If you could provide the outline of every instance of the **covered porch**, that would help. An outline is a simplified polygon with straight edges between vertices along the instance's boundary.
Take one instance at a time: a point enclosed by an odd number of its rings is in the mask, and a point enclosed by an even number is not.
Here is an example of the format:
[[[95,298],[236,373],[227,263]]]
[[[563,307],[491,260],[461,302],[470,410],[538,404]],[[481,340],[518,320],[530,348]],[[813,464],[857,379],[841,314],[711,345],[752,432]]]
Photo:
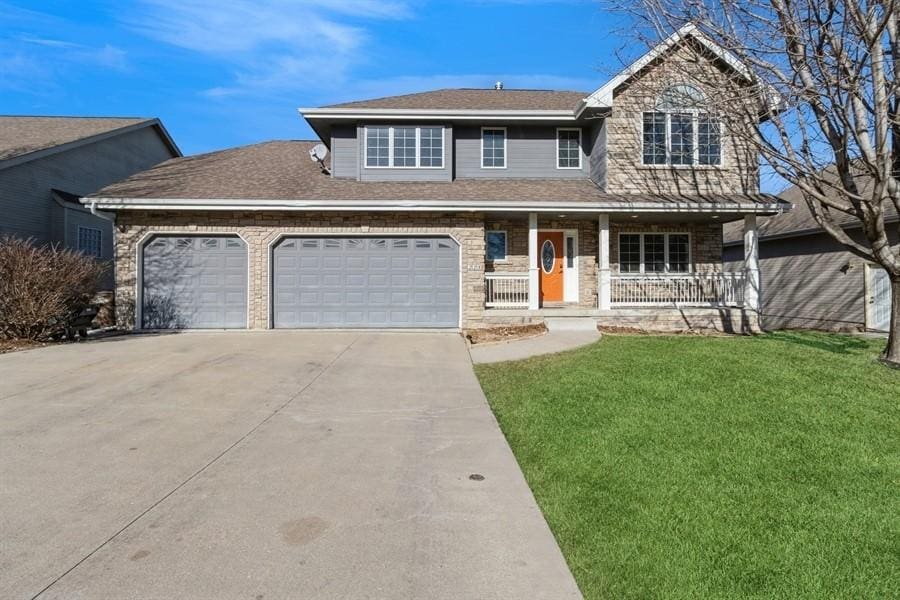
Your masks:
[[[532,322],[546,317],[567,316],[595,317],[600,322],[614,320],[618,314],[623,322],[652,318],[647,315],[672,315],[671,320],[684,320],[686,315],[719,315],[726,321],[739,321],[757,313],[760,299],[756,215],[696,211],[676,213],[598,213],[587,215],[533,213],[485,217],[486,242],[484,292],[485,321],[490,322]],[[722,267],[722,222],[743,219],[747,267],[739,272],[725,272]]]

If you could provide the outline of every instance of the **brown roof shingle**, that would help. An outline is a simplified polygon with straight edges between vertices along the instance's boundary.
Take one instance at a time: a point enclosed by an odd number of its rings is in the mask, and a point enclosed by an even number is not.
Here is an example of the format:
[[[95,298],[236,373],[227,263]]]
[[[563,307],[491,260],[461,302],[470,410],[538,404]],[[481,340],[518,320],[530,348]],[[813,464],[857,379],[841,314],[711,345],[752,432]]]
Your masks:
[[[638,202],[683,203],[696,202],[728,204],[754,202],[772,202],[774,197],[741,195],[696,198],[655,196],[651,197],[622,196],[604,193],[589,178],[559,180],[537,179],[458,179],[451,182],[370,182],[333,178],[321,172],[317,164],[310,160],[308,152],[317,142],[295,141],[273,141],[189,157],[173,159],[95,192],[91,198],[175,199],[182,200],[240,200],[359,201],[436,201],[561,202]]]
[[[543,90],[506,89],[501,90],[489,89],[441,89],[432,91],[329,105],[322,108],[336,108],[438,110],[574,110],[580,100],[588,96],[590,92]]]
[[[0,161],[62,145],[137,124],[153,120],[141,118],[83,117],[12,116],[0,116]]]

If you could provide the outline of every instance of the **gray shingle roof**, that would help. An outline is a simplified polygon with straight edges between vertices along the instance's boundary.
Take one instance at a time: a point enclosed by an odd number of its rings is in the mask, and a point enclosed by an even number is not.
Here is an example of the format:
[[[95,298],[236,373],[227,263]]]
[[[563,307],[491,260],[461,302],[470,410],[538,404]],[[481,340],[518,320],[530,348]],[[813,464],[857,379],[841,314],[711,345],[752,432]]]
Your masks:
[[[786,213],[775,216],[762,218],[758,222],[758,232],[761,239],[776,237],[787,237],[821,231],[820,227],[814,218],[800,189],[795,186],[783,191],[779,196],[782,201],[793,204],[793,209]],[[729,223],[724,226],[724,244],[742,243],[743,237],[743,223]],[[838,223],[844,227],[858,225],[859,220],[836,212]],[[897,213],[890,205],[885,212],[887,220],[893,220],[897,219]],[[864,180],[861,186],[864,194],[869,186]]]
[[[591,92],[543,90],[501,89],[441,89],[439,90],[329,105],[322,108],[398,109],[469,110],[574,110],[580,100],[588,96]]]
[[[537,179],[506,179],[502,180],[458,179],[451,182],[370,182],[333,178],[321,172],[317,164],[310,160],[308,152],[317,142],[297,141],[273,141],[194,156],[174,159],[102,189],[90,197],[97,198],[204,200],[240,200],[361,201],[491,201],[524,203],[531,202],[598,202],[719,203],[726,207],[730,204],[754,202],[772,203],[775,197],[745,195],[693,197],[669,196],[639,197],[603,193],[589,178],[559,180]]]
[[[0,160],[4,160],[73,142],[126,127],[153,120],[141,118],[115,118],[24,116],[0,116]]]

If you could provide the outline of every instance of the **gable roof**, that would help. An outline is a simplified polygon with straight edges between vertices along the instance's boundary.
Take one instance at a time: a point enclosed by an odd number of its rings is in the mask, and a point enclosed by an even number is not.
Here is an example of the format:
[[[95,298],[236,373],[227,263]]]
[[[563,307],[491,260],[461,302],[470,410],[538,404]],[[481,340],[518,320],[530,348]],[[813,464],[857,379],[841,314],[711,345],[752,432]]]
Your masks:
[[[322,108],[369,108],[427,110],[431,109],[458,110],[565,110],[572,111],[585,96],[585,92],[571,91],[517,89],[481,89],[463,88],[461,89],[445,89],[330,105]]]
[[[172,152],[174,156],[182,156],[180,151],[159,120],[155,118],[80,117],[36,116],[0,116],[0,169],[66,150],[112,136],[147,127],[155,127]]]
[[[589,178],[558,180],[536,179],[460,179],[444,182],[370,182],[330,177],[309,159],[309,151],[317,141],[274,141],[183,158],[173,159],[100,190],[82,201],[113,210],[129,208],[252,210],[345,210],[388,211],[431,210],[507,210],[511,212],[533,210],[595,211],[604,207],[618,211],[721,212],[725,213],[754,212],[769,214],[782,210],[775,197],[763,195],[670,196],[622,195],[604,193]]]
[[[642,56],[633,62],[602,86],[586,97],[582,108],[608,108],[613,106],[614,91],[669,50],[688,39],[694,40],[706,50],[748,81],[752,81],[752,73],[735,55],[710,39],[693,23],[687,23]]]

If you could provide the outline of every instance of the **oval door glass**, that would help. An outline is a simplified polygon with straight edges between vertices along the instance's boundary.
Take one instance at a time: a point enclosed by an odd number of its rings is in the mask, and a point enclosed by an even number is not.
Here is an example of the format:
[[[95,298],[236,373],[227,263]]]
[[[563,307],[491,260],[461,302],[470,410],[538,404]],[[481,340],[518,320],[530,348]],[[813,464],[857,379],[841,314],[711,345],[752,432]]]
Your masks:
[[[545,273],[551,273],[554,267],[556,255],[555,247],[551,240],[546,240],[542,246],[541,257],[542,268]]]

